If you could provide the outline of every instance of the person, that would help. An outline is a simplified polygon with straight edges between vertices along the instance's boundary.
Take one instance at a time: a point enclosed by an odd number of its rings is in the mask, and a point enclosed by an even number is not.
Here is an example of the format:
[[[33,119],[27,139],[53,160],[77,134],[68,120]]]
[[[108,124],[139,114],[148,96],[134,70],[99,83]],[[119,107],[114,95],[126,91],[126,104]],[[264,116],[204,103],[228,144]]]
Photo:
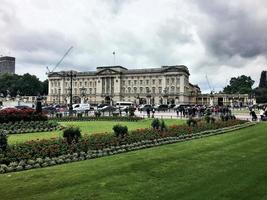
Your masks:
[[[176,109],[177,117],[179,117],[179,109],[178,108]]]
[[[119,106],[119,114],[121,117],[122,113],[121,108]]]
[[[146,111],[147,111],[147,117],[150,118],[150,109],[148,107]]]
[[[152,118],[154,118],[155,110],[154,106],[152,109]]]
[[[265,120],[264,119],[264,109],[261,109],[260,112],[261,121]]]
[[[253,109],[250,113],[252,117],[252,121],[257,121],[257,116],[254,110]]]
[[[125,110],[126,116],[128,116],[128,114],[129,108],[127,106]]]

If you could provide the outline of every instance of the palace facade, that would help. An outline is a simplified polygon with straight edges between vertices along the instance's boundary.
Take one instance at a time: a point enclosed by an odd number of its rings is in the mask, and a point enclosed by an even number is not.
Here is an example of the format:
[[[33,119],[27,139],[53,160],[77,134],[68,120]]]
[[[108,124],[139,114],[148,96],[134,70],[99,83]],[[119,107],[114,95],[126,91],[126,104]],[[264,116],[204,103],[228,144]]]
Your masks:
[[[187,67],[183,65],[176,65],[172,66],[163,66],[159,68],[139,69],[130,69],[120,66],[109,66],[97,67],[96,71],[79,72],[75,71],[67,71],[53,72],[48,74],[49,86],[48,103],[70,103],[70,95],[72,91],[73,103],[87,103],[94,104],[105,103],[114,104],[119,101],[129,101],[135,103],[136,105],[143,104],[193,104],[197,102],[197,97],[201,92],[199,87],[190,83],[189,80],[190,73]]]

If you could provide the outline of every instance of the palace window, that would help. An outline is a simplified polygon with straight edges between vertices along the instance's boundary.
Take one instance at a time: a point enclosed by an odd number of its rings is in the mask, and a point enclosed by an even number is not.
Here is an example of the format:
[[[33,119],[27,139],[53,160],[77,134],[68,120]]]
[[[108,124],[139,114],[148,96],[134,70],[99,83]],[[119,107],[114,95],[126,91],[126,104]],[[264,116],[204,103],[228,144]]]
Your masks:
[[[174,93],[175,91],[175,87],[172,86],[171,89],[171,93]]]
[[[149,84],[149,80],[146,80],[146,84],[148,85]]]
[[[159,92],[161,95],[162,91],[162,87],[157,88],[159,89]]]
[[[159,85],[163,84],[162,83],[162,80],[161,79],[157,80],[159,81]]]
[[[143,93],[143,89],[144,88],[140,87],[140,93]]]
[[[152,82],[153,86],[155,83],[155,79],[153,79]]]
[[[152,87],[152,93],[155,94],[156,93],[155,88],[156,87]]]

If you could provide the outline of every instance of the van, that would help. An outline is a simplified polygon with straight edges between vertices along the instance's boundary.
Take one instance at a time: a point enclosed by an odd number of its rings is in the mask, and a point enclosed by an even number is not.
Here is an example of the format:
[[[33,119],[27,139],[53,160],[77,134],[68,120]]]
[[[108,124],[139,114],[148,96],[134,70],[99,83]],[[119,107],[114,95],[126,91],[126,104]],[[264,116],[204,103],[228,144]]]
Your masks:
[[[116,107],[120,109],[122,111],[124,111],[126,108],[129,109],[129,107],[133,107],[135,105],[131,102],[116,102]]]
[[[76,113],[86,112],[90,111],[90,104],[73,104],[73,111],[78,112]]]

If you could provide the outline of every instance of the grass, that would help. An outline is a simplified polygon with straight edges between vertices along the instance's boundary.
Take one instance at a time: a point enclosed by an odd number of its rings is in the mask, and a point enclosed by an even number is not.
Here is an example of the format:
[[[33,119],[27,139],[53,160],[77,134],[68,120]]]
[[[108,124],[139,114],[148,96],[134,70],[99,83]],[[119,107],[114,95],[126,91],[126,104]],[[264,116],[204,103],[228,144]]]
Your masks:
[[[267,199],[267,131],[267,124],[262,123],[255,126],[225,134],[196,140],[168,145],[96,159],[67,164],[41,169],[31,170],[22,172],[0,175],[0,187],[1,199],[58,199],[68,199],[119,200],[132,199],[136,200],[143,199],[147,200],[154,199],[176,199],[187,200],[191,199],[226,200],[260,200]]]
[[[151,126],[152,119],[146,119],[141,121],[133,122],[126,122],[104,121],[99,121],[77,122],[60,122],[61,124],[65,126],[69,126],[71,125],[80,127],[82,134],[88,134],[97,133],[110,132],[114,131],[112,129],[115,124],[119,123],[127,126],[129,130],[134,130],[140,128],[147,128]],[[61,137],[62,135],[62,131],[53,131],[51,132],[42,132],[22,134],[10,134],[8,140],[10,144],[18,143],[23,142],[30,140],[43,139],[47,139],[57,137]],[[166,123],[166,125],[181,124],[185,122],[184,120],[174,119],[163,119]]]

